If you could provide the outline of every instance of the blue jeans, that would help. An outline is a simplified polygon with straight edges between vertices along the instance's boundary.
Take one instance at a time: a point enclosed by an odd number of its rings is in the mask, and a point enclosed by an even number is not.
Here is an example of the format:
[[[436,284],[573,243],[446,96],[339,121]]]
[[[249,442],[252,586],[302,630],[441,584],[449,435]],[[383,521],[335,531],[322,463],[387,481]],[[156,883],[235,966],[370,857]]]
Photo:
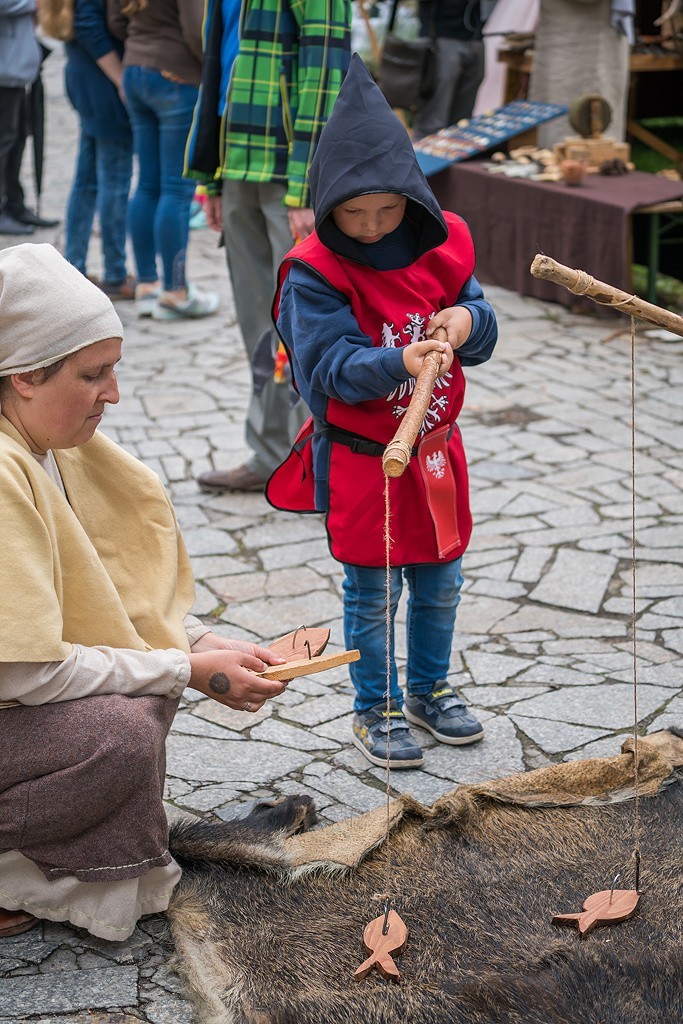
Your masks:
[[[432,692],[435,684],[447,678],[457,608],[462,584],[461,558],[447,563],[392,568],[390,578],[390,694],[401,708],[403,704],[403,695],[398,685],[394,649],[394,619],[405,579],[408,585],[406,686],[409,694],[423,694]],[[386,574],[383,568],[360,567],[344,564],[344,629],[346,648],[360,650],[361,660],[349,666],[351,678],[356,690],[355,712],[364,712],[386,699],[387,660],[386,654]]]
[[[152,283],[158,279],[157,258],[159,253],[163,270],[163,286],[165,290],[176,290],[186,286],[185,260],[188,240],[190,207],[196,184],[183,178],[184,152],[198,94],[196,86],[168,81],[159,71],[141,66],[129,66],[124,69],[123,83],[126,105],[131,122],[139,175],[135,194],[129,205],[128,228],[132,241],[139,282]]]
[[[99,218],[105,282],[113,284],[120,283],[126,278],[126,217],[132,168],[132,142],[96,138],[81,131],[75,174],[67,204],[65,227],[65,259],[85,275],[88,250],[95,212]]]

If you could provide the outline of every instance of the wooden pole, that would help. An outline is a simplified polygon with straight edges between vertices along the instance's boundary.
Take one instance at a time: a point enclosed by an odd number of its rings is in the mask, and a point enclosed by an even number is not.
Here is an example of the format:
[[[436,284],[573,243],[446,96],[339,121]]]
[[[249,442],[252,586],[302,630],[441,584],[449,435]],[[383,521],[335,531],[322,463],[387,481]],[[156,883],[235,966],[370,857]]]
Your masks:
[[[538,279],[547,280],[560,285],[577,295],[584,295],[601,304],[616,308],[625,313],[657,325],[683,337],[683,317],[605,283],[596,280],[583,271],[569,268],[542,254],[536,254],[530,269],[531,274]]]
[[[377,35],[373,26],[368,12],[365,6],[365,0],[356,0],[367,31],[368,37],[375,61],[378,69],[381,62],[382,51],[377,38]]]
[[[426,355],[416,381],[415,388],[408,407],[392,440],[386,447],[382,460],[382,467],[386,476],[393,477],[401,476],[409,463],[411,451],[429,406],[441,363],[441,353],[434,351]],[[447,332],[442,328],[436,328],[433,337],[439,341],[447,341]]]

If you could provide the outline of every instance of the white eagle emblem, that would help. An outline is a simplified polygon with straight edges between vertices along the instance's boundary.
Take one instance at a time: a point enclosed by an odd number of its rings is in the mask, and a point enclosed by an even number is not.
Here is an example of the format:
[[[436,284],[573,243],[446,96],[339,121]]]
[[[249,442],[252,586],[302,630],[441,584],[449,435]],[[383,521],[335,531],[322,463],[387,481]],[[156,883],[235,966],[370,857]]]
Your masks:
[[[438,479],[442,479],[445,473],[446,459],[442,450],[438,449],[433,455],[428,455],[426,459],[426,466],[428,471]]]

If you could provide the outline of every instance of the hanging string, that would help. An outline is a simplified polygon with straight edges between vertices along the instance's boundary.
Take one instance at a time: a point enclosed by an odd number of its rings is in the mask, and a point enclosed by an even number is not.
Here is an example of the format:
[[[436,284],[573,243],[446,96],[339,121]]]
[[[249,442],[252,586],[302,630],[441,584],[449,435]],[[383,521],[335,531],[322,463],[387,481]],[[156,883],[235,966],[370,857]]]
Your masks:
[[[639,891],[640,857],[639,783],[638,705],[637,698],[637,646],[636,623],[636,496],[635,452],[636,448],[635,409],[635,318],[631,315],[631,480],[632,502],[632,534],[631,538],[632,556],[632,629],[633,661],[633,693],[634,779],[634,843],[633,856],[635,863],[635,890]]]
[[[391,821],[391,770],[390,766],[391,750],[391,721],[390,716],[391,704],[391,575],[390,554],[391,546],[390,523],[390,496],[389,492],[390,478],[385,473],[384,480],[385,514],[384,534],[385,550],[385,653],[386,675],[386,754],[387,758],[386,771],[386,827],[385,848],[386,856],[384,894],[386,898],[385,921],[384,932],[387,927],[389,906],[391,898],[391,880],[392,868],[389,838]]]

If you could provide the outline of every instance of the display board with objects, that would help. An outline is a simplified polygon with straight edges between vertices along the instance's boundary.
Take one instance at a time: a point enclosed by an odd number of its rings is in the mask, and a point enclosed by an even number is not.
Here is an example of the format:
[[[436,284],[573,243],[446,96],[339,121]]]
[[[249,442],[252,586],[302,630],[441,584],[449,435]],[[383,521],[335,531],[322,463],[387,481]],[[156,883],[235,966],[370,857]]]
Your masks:
[[[478,155],[538,126],[547,121],[567,113],[567,107],[563,105],[523,100],[516,100],[488,113],[482,114],[420,139],[414,146],[418,162],[425,175],[430,176],[456,162]]]

